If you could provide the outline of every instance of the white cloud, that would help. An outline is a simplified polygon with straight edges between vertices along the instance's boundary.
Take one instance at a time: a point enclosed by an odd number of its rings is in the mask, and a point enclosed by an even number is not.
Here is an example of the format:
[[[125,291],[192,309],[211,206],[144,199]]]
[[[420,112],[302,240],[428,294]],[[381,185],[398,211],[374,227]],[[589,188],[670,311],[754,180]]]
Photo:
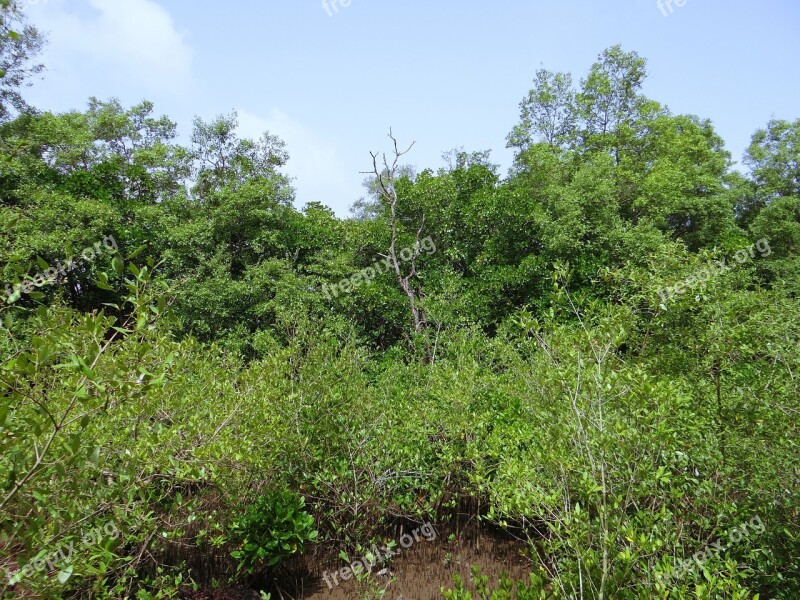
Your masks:
[[[286,142],[290,156],[285,172],[296,179],[293,183],[297,193],[298,206],[313,201],[318,201],[332,207],[340,214],[345,214],[348,202],[341,202],[342,206],[338,206],[337,198],[342,197],[342,191],[353,184],[348,179],[346,170],[336,145],[323,139],[307,127],[280,110],[272,109],[267,116],[262,117],[244,110],[238,110],[241,137],[257,139],[266,131],[279,137]]]
[[[139,87],[142,94],[155,93],[179,93],[187,88],[191,80],[192,52],[185,40],[186,34],[177,30],[172,18],[164,8],[153,0],[90,0],[79,7],[80,13],[67,10],[68,3],[63,0],[51,0],[46,4],[40,4],[32,7],[33,22],[49,34],[49,44],[43,60],[50,70],[63,77],[102,79],[117,85],[121,82]],[[75,3],[69,3],[71,9],[76,9]],[[93,10],[85,11],[87,5]]]

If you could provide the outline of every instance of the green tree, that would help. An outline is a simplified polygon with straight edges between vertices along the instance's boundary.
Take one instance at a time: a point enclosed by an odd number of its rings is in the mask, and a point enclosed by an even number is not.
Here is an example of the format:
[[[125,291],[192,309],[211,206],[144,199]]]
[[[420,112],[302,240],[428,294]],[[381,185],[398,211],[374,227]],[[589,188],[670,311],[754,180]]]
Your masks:
[[[577,114],[576,98],[571,75],[567,73],[556,73],[541,69],[536,72],[534,86],[520,104],[521,120],[508,136],[508,146],[518,148],[521,153],[538,140],[554,146],[562,147],[572,140],[575,134]]]
[[[21,88],[30,84],[31,78],[42,72],[45,66],[35,62],[45,43],[45,38],[39,30],[26,23],[20,4],[17,0],[0,0],[0,122],[6,121],[16,112],[21,112],[31,109],[21,95]]]
[[[768,123],[767,128],[758,130],[753,136],[751,144],[746,152],[745,163],[751,168],[753,177],[763,194],[769,198],[800,196],[800,119],[793,122],[782,120],[773,120]]]

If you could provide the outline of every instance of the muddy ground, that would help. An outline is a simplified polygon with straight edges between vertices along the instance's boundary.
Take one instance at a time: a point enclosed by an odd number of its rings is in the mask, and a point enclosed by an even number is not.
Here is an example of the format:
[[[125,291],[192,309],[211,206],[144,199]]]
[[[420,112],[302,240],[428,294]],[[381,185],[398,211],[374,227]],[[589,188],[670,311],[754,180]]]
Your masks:
[[[441,587],[452,588],[454,574],[458,574],[466,581],[470,581],[470,570],[473,565],[480,566],[482,573],[496,582],[501,572],[507,572],[514,580],[527,580],[532,565],[526,551],[526,544],[510,535],[496,531],[480,529],[474,525],[457,532],[447,526],[436,526],[436,538],[429,541],[422,536],[405,550],[399,544],[394,548],[399,552],[388,565],[376,565],[368,578],[357,581],[353,578],[343,582],[340,575],[334,580],[332,574],[345,566],[344,561],[336,558],[339,548],[318,548],[313,555],[306,555],[292,566],[293,572],[282,573],[278,580],[257,582],[250,586],[203,592],[186,596],[195,600],[220,600],[259,599],[258,588],[272,593],[272,600],[333,600],[379,598],[375,593],[385,589],[384,600],[432,600],[441,598]],[[399,541],[401,535],[409,530],[396,531],[395,540]]]

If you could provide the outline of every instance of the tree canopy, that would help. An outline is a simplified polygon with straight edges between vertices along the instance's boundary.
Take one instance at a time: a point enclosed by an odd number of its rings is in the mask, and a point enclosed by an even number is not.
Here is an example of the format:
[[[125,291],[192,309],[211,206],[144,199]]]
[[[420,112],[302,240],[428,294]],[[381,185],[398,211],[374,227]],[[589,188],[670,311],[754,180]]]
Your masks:
[[[286,146],[275,131],[254,140],[240,135],[236,113],[195,121],[190,145],[178,143],[175,124],[148,100],[127,108],[117,100],[90,99],[85,110],[56,114],[27,106],[22,89],[43,68],[35,62],[44,38],[23,20],[16,1],[0,0],[0,258],[6,295],[0,313],[0,565],[4,592],[32,597],[173,598],[202,581],[252,581],[314,546],[353,553],[398,519],[452,521],[464,506],[483,521],[527,541],[533,576],[517,590],[522,598],[795,598],[800,588],[798,433],[800,349],[800,120],[773,120],[754,133],[742,175],[708,118],[673,112],[645,95],[646,59],[617,45],[602,52],[583,78],[539,69],[508,138],[515,166],[504,175],[486,151],[452,150],[444,168],[415,170],[405,164],[414,146],[397,132],[365,159],[367,193],[348,220],[318,202],[296,209]],[[86,530],[110,523],[120,535],[81,545]],[[712,553],[709,542],[748,525],[750,533]],[[458,581],[444,598],[473,598]],[[68,544],[76,550],[70,559],[52,552]]]

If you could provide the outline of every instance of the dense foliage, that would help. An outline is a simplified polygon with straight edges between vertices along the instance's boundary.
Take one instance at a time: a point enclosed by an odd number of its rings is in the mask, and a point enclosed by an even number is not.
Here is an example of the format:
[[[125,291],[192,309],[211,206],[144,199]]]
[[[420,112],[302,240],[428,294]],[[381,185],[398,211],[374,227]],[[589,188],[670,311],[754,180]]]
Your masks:
[[[131,107],[91,98],[86,111],[54,114],[27,107],[20,94],[42,39],[10,0],[2,0],[0,112],[0,276],[6,292],[0,314],[0,565],[5,593],[22,597],[167,598],[197,578],[196,553],[233,559],[232,579],[262,573],[316,542],[347,549],[370,540],[390,518],[445,520],[467,499],[486,521],[527,537],[535,569],[519,598],[796,598],[800,592],[800,430],[800,303],[800,121],[773,120],[754,134],[746,159],[749,175],[739,174],[709,120],[673,113],[642,94],[647,62],[617,46],[604,51],[577,86],[569,74],[538,71],[508,141],[516,151],[515,167],[504,177],[485,152],[452,151],[446,168],[416,173],[399,162],[407,149],[390,144],[386,156],[375,155],[373,179],[354,219],[339,219],[321,203],[296,210],[290,181],[282,171],[289,154],[279,138],[267,132],[259,141],[239,138],[235,114],[195,123],[189,148],[176,143],[176,125],[147,102]],[[511,598],[511,582],[490,583],[474,574],[479,597]],[[472,598],[471,588],[459,580],[445,598]]]

